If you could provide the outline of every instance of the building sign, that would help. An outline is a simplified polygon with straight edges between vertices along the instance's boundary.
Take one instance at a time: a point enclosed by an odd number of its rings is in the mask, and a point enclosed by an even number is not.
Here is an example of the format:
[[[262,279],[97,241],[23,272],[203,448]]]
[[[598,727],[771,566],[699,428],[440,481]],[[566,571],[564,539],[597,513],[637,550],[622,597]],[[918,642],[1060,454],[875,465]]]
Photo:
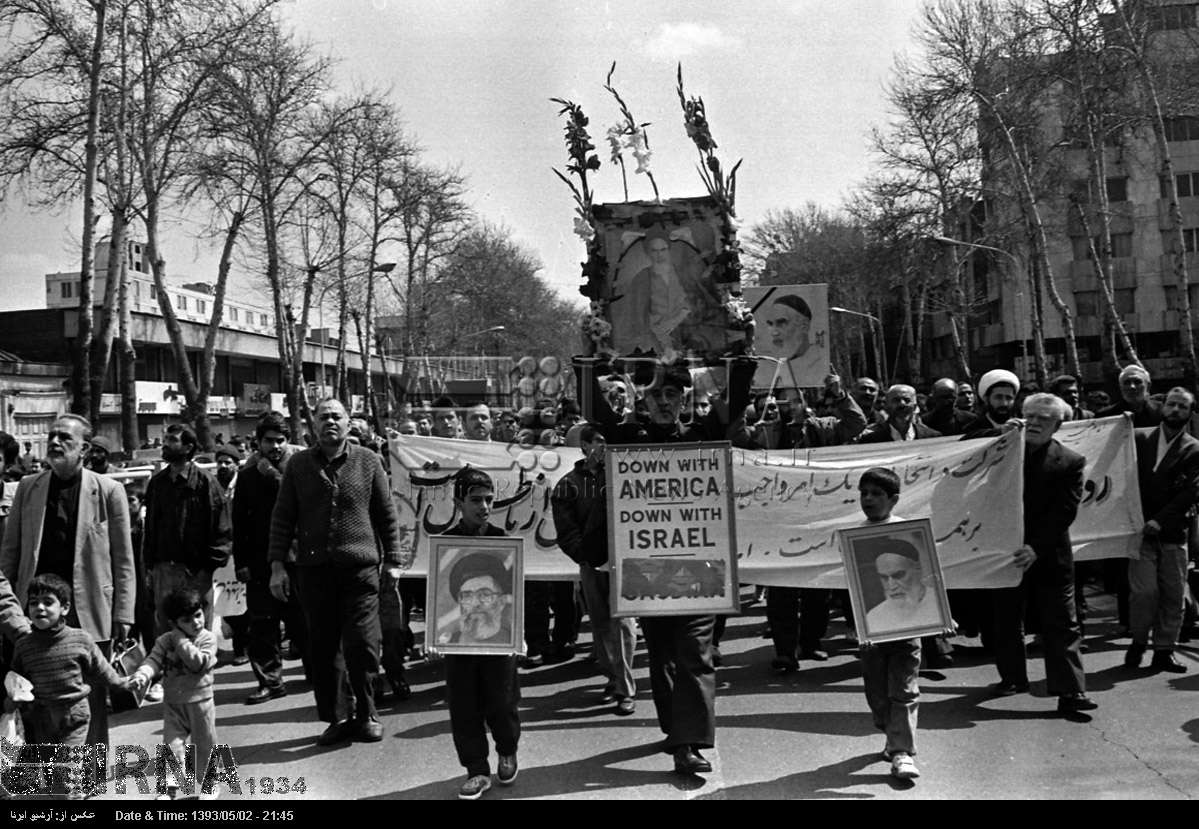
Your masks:
[[[738,612],[737,552],[734,529],[733,480],[728,442],[681,445],[608,446],[605,463],[609,501],[609,541],[613,588],[611,594],[613,616],[689,615]]]
[[[101,394],[99,413],[102,415],[119,415],[121,412],[121,394],[106,394]]]
[[[258,416],[270,410],[272,395],[268,384],[243,383],[243,391],[241,401],[241,408],[243,413],[248,416]]]
[[[207,399],[207,414],[228,417],[233,413],[236,407],[236,398],[232,396],[218,396],[210,395]]]
[[[179,415],[185,402],[183,394],[175,383],[170,383],[147,381],[136,381],[135,387],[138,409],[138,414]]]
[[[286,416],[290,416],[290,409],[288,404],[287,395],[283,393],[276,393],[270,392],[269,399],[270,410],[277,411]]]

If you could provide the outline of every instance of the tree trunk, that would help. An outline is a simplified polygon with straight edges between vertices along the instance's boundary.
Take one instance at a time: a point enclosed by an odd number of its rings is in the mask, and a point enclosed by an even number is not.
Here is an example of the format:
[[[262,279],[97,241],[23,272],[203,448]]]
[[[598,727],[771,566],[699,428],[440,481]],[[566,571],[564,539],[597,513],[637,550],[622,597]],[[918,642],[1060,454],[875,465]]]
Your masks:
[[[1088,242],[1088,247],[1103,301],[1105,318],[1108,319],[1118,342],[1133,363],[1143,366],[1115,304],[1112,275],[1113,264],[1111,255],[1110,224],[1105,216],[1100,218],[1104,226],[1100,236],[1103,241],[1103,249],[1097,251],[1085,209],[1079,201],[1075,200],[1074,205]]]
[[[911,364],[911,337],[912,297],[908,278],[909,274],[905,272],[902,277],[900,287],[900,302],[903,320],[892,367],[892,378],[898,378],[903,377],[908,383],[913,382],[913,368]],[[904,371],[901,375],[900,366],[901,358],[904,358]]]
[[[119,392],[121,396],[121,430],[122,440],[127,457],[140,446],[137,410],[136,379],[136,355],[132,338],[132,309],[131,286],[132,282],[127,261],[124,261],[121,271],[121,283],[118,301],[119,308],[118,361]]]
[[[1043,296],[1041,278],[1040,259],[1033,259],[1029,273],[1030,311],[1032,319],[1032,330],[1034,365],[1034,379],[1042,390],[1047,389],[1047,379],[1046,375],[1047,357],[1044,333],[1044,319]]]
[[[380,355],[381,369],[384,386],[385,411],[383,417],[388,419],[393,417],[398,406],[387,364],[387,358],[382,335],[377,334],[375,344]]]
[[[364,367],[365,389],[368,415],[371,421],[372,426],[376,433],[382,434],[382,424],[374,394],[372,364],[373,341],[371,333],[373,329],[373,297],[374,293],[373,284],[374,273],[373,268],[367,272],[367,291],[365,313],[365,335],[359,335],[361,353]]]
[[[126,249],[127,227],[123,208],[115,208],[112,213],[112,228],[109,246],[109,257],[105,276],[106,280],[100,326],[94,335],[89,364],[89,419],[98,430],[100,422],[100,399],[108,372],[117,326],[119,311],[117,302],[123,274],[126,267]]]
[[[92,0],[92,6],[96,13],[95,30],[90,57],[87,120],[84,156],[83,203],[79,305],[79,315],[71,380],[72,412],[86,416],[91,411],[90,392],[90,356],[93,334],[93,304],[95,205],[95,187],[97,175],[100,96],[100,84],[106,24],[107,0]]]

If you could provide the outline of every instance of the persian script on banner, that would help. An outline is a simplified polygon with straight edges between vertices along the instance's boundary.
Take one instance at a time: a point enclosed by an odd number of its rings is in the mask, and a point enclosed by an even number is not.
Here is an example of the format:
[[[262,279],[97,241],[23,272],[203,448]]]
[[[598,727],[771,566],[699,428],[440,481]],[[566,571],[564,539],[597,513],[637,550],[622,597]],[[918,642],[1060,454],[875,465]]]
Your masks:
[[[931,517],[947,586],[951,588],[986,588],[1016,585],[1020,574],[1012,564],[1012,553],[1022,543],[1023,437],[1018,431],[998,438],[961,441],[954,438],[780,452],[731,450],[739,578],[744,583],[809,587],[845,587],[845,578],[834,532],[863,522],[856,482],[865,469],[880,465],[898,472],[903,485],[896,513],[906,518]],[[496,482],[496,499],[490,522],[526,540],[526,578],[544,580],[577,578],[577,567],[557,548],[550,501],[553,486],[582,457],[579,449],[507,446],[503,444],[407,436],[391,441],[393,491],[400,515],[403,544],[417,555],[410,575],[427,574],[429,536],[447,531],[457,520],[452,498],[452,474],[467,464],[486,470]],[[1142,521],[1131,423],[1125,418],[1064,424],[1057,435],[1063,444],[1087,457],[1083,499],[1072,532],[1077,558],[1084,559],[1131,556],[1138,547]]]

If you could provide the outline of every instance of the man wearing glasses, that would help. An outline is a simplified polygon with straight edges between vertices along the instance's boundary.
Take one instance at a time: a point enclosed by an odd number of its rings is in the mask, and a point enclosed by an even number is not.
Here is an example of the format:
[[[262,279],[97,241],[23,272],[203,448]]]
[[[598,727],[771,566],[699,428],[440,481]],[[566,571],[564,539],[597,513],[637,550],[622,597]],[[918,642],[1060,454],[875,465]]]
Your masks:
[[[507,644],[512,642],[512,598],[510,576],[495,556],[485,553],[475,553],[464,557],[452,568],[450,579],[450,595],[458,602],[460,614],[459,629],[451,638],[451,642],[465,644]]]

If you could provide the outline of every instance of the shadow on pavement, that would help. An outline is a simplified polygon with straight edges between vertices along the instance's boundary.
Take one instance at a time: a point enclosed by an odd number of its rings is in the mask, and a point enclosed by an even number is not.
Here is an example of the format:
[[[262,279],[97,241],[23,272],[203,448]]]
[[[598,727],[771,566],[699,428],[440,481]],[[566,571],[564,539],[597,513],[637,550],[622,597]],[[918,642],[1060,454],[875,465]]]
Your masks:
[[[696,799],[764,800],[819,798],[824,799],[872,799],[874,794],[844,790],[860,785],[876,786],[886,782],[899,791],[912,788],[912,783],[898,780],[885,771],[875,774],[854,774],[876,764],[883,770],[890,768],[880,754],[872,752],[847,759],[833,764],[767,781],[729,787],[707,795],[701,795]]]

